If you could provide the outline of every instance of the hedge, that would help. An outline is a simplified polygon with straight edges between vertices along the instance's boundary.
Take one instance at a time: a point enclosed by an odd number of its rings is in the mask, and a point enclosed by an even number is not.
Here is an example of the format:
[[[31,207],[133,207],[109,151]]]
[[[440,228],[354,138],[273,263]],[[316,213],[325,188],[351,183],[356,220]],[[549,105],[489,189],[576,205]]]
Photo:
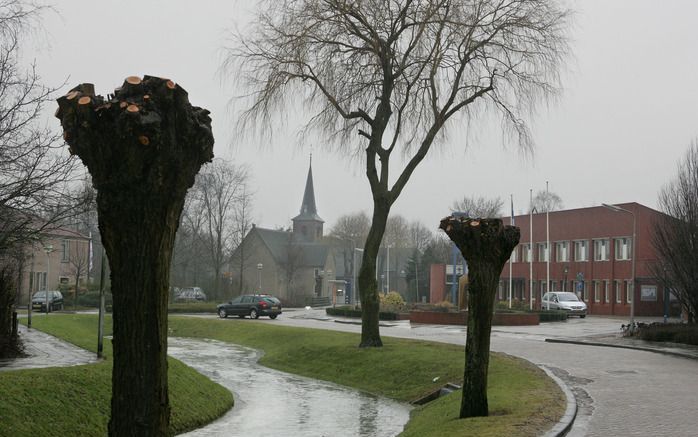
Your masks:
[[[332,316],[340,316],[347,317],[360,318],[362,314],[361,310],[350,307],[340,306],[342,307],[330,307],[326,308],[326,314]],[[385,312],[381,311],[379,314],[379,320],[398,320],[398,313],[392,312]]]

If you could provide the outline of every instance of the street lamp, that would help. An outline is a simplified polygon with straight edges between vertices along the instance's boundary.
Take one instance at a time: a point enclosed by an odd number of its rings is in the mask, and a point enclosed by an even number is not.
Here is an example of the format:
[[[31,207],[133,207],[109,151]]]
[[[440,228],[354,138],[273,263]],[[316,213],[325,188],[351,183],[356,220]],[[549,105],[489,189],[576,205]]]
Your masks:
[[[606,204],[602,204],[602,206],[615,212],[624,212],[632,215],[633,221],[632,251],[631,275],[632,291],[632,296],[630,310],[630,327],[631,333],[634,329],[634,322],[635,290],[635,283],[636,261],[636,248],[637,244],[636,237],[636,214],[629,210],[614,205]],[[627,300],[627,293],[626,298]]]
[[[47,267],[45,287],[46,310],[47,316],[49,312],[49,292],[48,287],[50,271],[50,253],[54,250],[52,245],[49,244],[44,247],[44,250],[47,256]]]
[[[263,264],[262,263],[258,263],[257,265],[258,275],[258,294],[261,294],[261,273],[263,268]]]

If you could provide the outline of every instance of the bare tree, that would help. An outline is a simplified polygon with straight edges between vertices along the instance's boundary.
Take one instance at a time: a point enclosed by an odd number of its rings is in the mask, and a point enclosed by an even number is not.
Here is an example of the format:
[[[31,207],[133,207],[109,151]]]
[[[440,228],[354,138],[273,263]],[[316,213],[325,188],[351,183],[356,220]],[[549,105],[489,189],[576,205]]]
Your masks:
[[[338,218],[336,222],[330,230],[329,235],[340,239],[351,240],[356,247],[363,247],[371,225],[370,219],[364,211],[357,212],[359,213],[346,214]]]
[[[70,239],[65,242],[68,246],[68,262],[70,266],[70,270],[75,278],[75,289],[73,297],[73,306],[75,307],[78,301],[80,280],[88,273],[90,258],[88,243],[88,241]]]
[[[658,258],[657,263],[651,266],[654,274],[666,287],[671,289],[687,315],[690,322],[694,323],[698,315],[698,140],[694,140],[678,168],[677,177],[663,188],[659,195],[659,209],[667,215],[653,223],[652,243]]]
[[[492,218],[500,217],[504,203],[502,199],[498,197],[494,198],[486,198],[481,196],[477,197],[474,196],[470,197],[464,196],[463,198],[454,202],[451,208],[455,212],[463,212],[469,217]]]
[[[245,271],[244,266],[252,254],[251,251],[246,252],[245,247],[242,243],[245,237],[251,229],[253,225],[253,200],[254,192],[248,187],[249,183],[244,183],[242,187],[234,209],[234,223],[233,246],[238,249],[233,253],[231,260],[231,265],[237,266],[238,276],[237,280],[238,286],[238,294],[242,294],[245,287],[244,275]]]
[[[427,246],[434,236],[433,232],[427,227],[422,223],[418,221],[414,221],[409,223],[408,230],[408,236],[409,242],[408,246],[416,248],[420,253],[423,253]]]
[[[393,1],[293,0],[281,2],[267,0],[262,2],[253,27],[238,37],[239,44],[231,50],[228,64],[237,68],[251,101],[241,121],[241,128],[251,123],[268,132],[276,114],[283,113],[287,103],[302,101],[313,112],[305,128],[325,135],[328,144],[339,144],[347,154],[362,155],[373,200],[371,227],[365,245],[359,279],[362,307],[361,347],[381,346],[378,321],[379,302],[375,274],[375,263],[391,208],[415,170],[435,144],[443,141],[446,129],[461,115],[472,117],[491,109],[500,116],[504,127],[522,147],[531,147],[532,141],[523,116],[543,98],[557,90],[559,65],[567,52],[566,33],[568,12],[554,0],[397,0]],[[391,179],[390,170],[394,151],[405,163]]]
[[[198,176],[192,193],[199,213],[203,216],[204,233],[200,235],[203,240],[208,259],[213,272],[213,288],[212,296],[218,298],[221,291],[220,287],[221,275],[224,267],[229,263],[234,247],[236,228],[234,224],[236,205],[243,193],[247,178],[247,170],[243,167],[238,167],[227,161],[217,158],[211,164],[204,167],[202,172]]]
[[[531,207],[534,211],[539,213],[550,212],[560,210],[564,208],[564,206],[561,197],[555,193],[547,191],[539,190],[533,198]]]
[[[47,232],[72,213],[75,203],[65,185],[71,180],[76,161],[61,150],[60,138],[40,122],[40,116],[46,103],[50,99],[54,89],[43,85],[33,65],[26,67],[21,64],[21,43],[33,26],[37,25],[44,7],[28,1],[16,0],[0,0],[0,269],[3,273],[0,277],[0,306],[10,305],[0,309],[0,330],[7,328],[13,322],[8,317],[15,302],[15,296],[3,296],[3,294],[17,292],[28,245],[32,242],[42,239]],[[4,355],[5,349],[0,346],[0,356]],[[16,348],[16,344],[6,350]],[[12,285],[8,282],[13,276]]]

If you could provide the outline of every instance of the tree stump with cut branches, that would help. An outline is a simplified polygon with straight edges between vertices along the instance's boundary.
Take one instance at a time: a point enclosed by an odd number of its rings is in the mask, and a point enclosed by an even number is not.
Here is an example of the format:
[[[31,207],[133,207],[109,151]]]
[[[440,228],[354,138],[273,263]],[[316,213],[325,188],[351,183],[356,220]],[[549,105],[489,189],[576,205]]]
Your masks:
[[[170,266],[174,239],[187,190],[191,187],[201,166],[213,158],[213,140],[209,111],[191,105],[186,91],[168,79],[131,76],[107,98],[95,94],[93,84],[81,84],[59,99],[56,117],[60,119],[70,152],[79,156],[90,172],[96,189],[99,227],[111,268],[113,303],[113,363],[111,412],[109,436],[168,436],[170,410],[167,385],[167,313]]]
[[[440,226],[461,251],[468,265],[468,319],[465,355],[465,365],[460,418],[488,416],[487,385],[490,345],[490,336],[495,297],[501,271],[520,238],[519,228],[512,226],[504,226],[501,219],[488,219],[456,218],[451,216],[441,220]]]

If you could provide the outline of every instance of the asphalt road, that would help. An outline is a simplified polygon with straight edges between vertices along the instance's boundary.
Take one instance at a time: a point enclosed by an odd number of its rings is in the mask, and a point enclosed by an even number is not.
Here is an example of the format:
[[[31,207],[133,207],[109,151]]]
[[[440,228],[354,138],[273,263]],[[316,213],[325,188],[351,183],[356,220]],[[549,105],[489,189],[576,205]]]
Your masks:
[[[576,338],[609,335],[619,331],[622,319],[588,317],[584,319],[572,319],[566,322],[527,327],[494,327],[492,334],[492,350],[517,356],[547,367],[567,383],[575,394],[579,407],[578,417],[569,436],[698,436],[698,361],[643,351],[545,342],[545,338]],[[464,327],[428,325],[410,326],[409,322],[383,322],[381,329],[381,336],[413,338],[464,345],[466,336]],[[268,323],[336,330],[360,333],[360,326],[348,323],[339,323],[324,315],[324,310],[306,310],[288,311],[274,321],[265,318],[245,321],[251,323]]]

